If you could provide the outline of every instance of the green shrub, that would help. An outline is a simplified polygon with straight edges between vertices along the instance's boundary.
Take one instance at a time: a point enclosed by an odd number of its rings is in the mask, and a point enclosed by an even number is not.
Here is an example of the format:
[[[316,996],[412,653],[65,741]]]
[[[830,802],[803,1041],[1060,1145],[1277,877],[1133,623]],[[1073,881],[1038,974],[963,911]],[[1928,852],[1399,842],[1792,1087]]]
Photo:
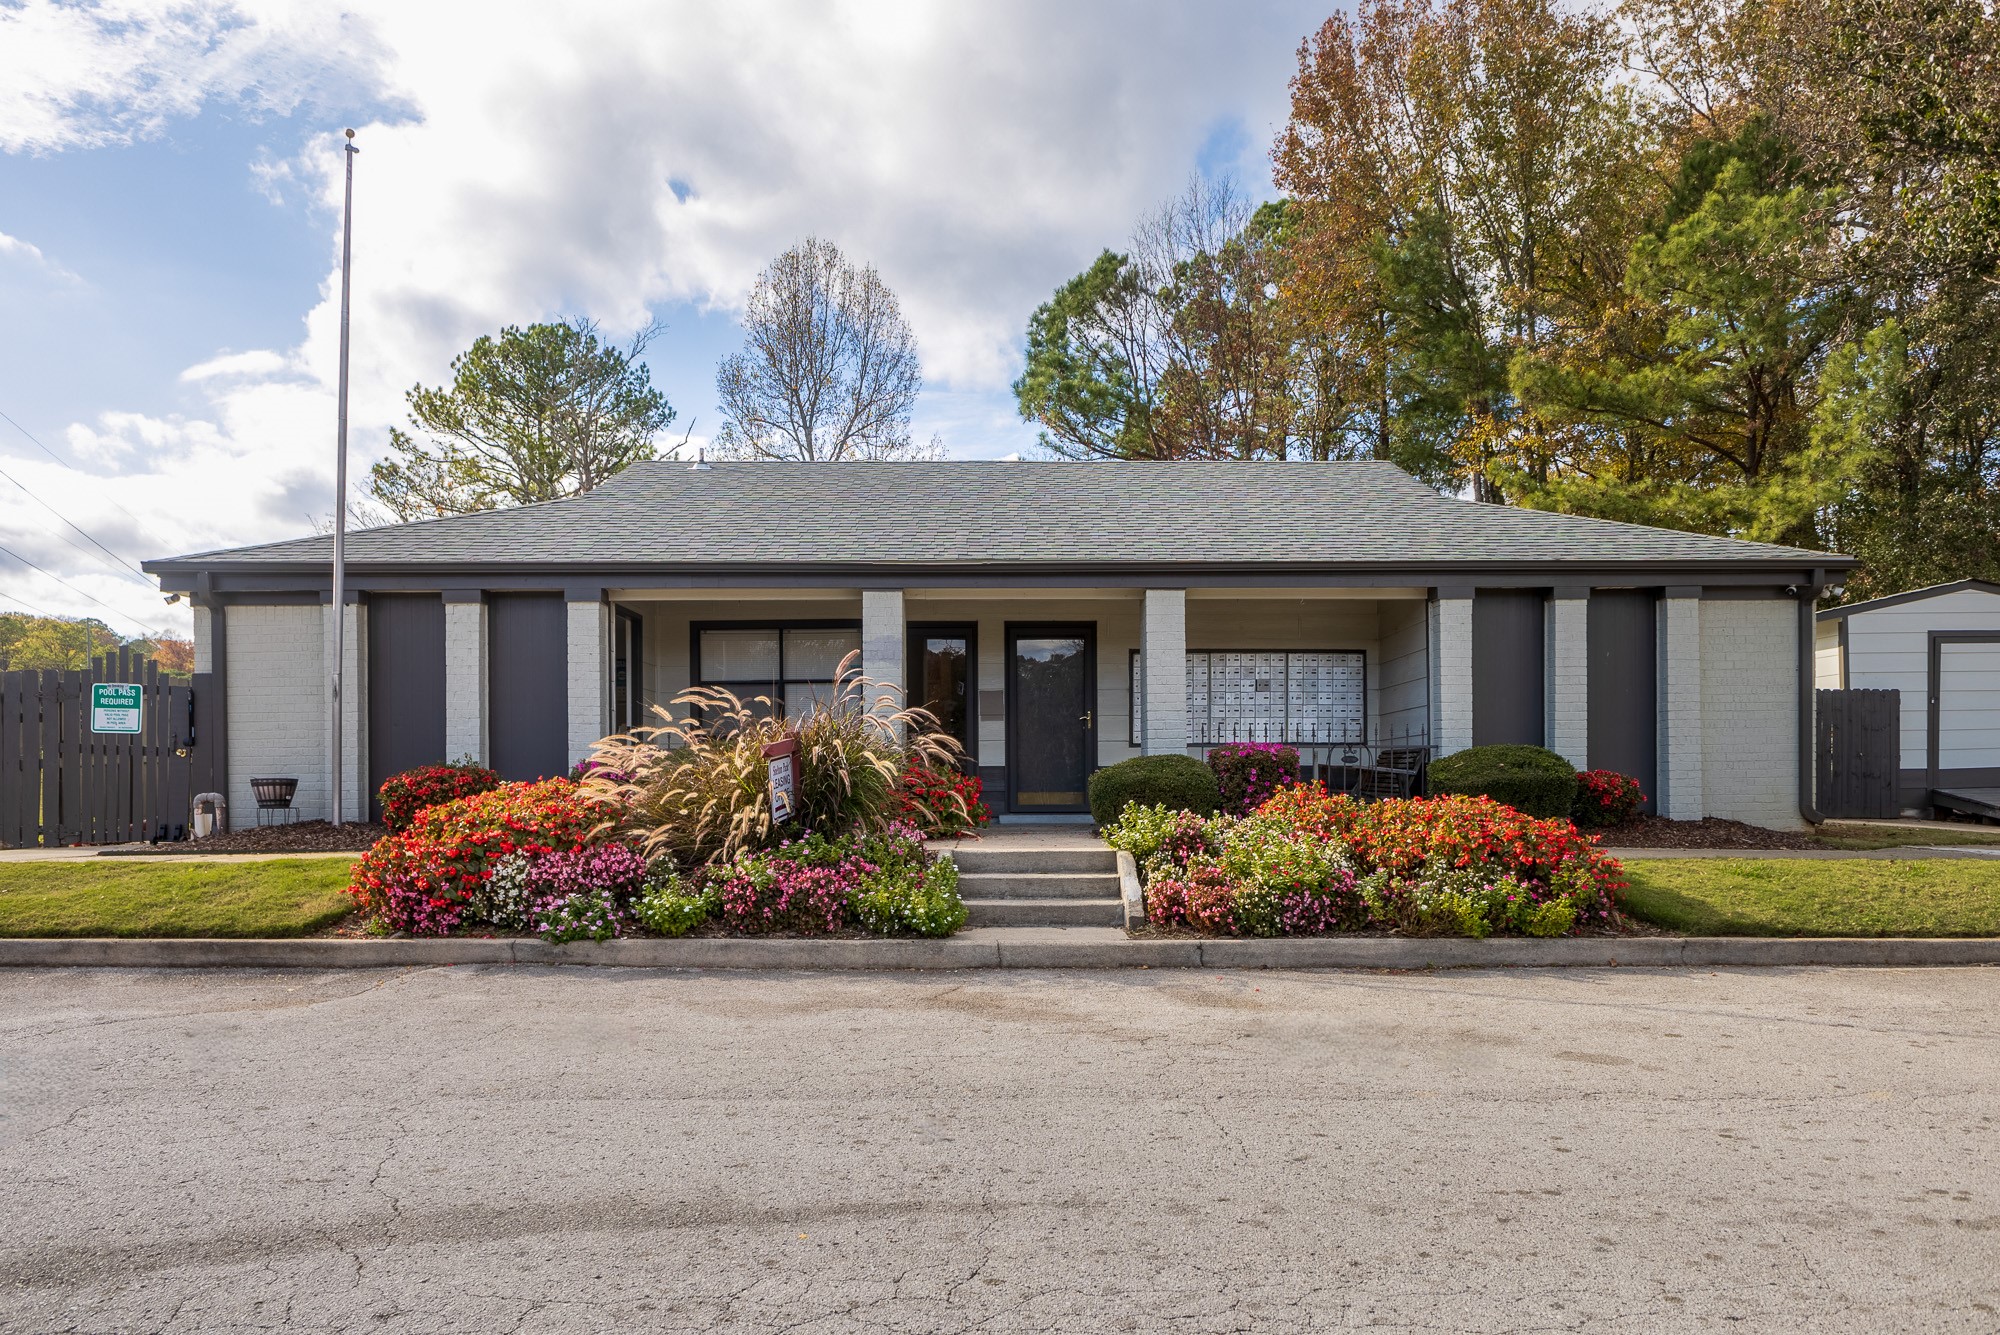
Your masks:
[[[698,887],[693,880],[675,871],[671,859],[657,859],[650,869],[643,889],[632,905],[634,913],[648,929],[670,937],[681,937],[716,916],[720,908],[719,896],[712,888]]]
[[[850,899],[857,921],[865,930],[879,934],[912,934],[931,937],[949,936],[964,924],[968,912],[960,896],[957,868],[948,857],[930,863],[889,866],[864,877]]]
[[[1136,757],[1098,770],[1089,779],[1088,792],[1091,815],[1100,826],[1116,822],[1128,804],[1161,805],[1177,811],[1191,811],[1205,815],[1214,813],[1221,802],[1216,774],[1203,762],[1183,753]]]
[[[1575,769],[1558,754],[1540,747],[1524,745],[1491,745],[1470,748],[1431,762],[1428,771],[1429,790],[1433,795],[1452,794],[1489,797],[1527,815],[1542,818],[1569,818],[1579,785]]]

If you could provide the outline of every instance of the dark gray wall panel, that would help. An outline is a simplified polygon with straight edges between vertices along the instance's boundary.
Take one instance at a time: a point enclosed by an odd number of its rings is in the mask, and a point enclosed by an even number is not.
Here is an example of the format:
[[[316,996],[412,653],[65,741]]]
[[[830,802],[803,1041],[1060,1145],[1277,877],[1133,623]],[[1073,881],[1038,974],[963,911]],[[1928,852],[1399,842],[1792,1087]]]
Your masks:
[[[1481,590],[1476,591],[1473,606],[1473,744],[1545,744],[1545,594],[1536,590]]]
[[[1588,763],[1591,768],[1612,770],[1638,779],[1647,795],[1646,810],[1652,811],[1657,787],[1657,597],[1649,590],[1594,590],[1589,597],[1587,628],[1588,658]]]
[[[443,602],[438,595],[396,595],[371,596],[367,605],[368,711],[368,762],[371,814],[380,812],[372,795],[385,779],[416,766],[445,763],[445,682]]]
[[[488,598],[488,730],[491,767],[507,780],[528,780],[567,774],[567,628],[565,603],[560,595],[496,594]]]

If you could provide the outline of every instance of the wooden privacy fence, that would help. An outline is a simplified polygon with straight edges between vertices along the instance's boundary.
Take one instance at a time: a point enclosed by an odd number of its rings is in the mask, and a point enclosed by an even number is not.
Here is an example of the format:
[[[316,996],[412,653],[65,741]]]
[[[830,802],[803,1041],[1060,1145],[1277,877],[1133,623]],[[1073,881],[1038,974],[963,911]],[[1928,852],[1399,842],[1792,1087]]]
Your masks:
[[[1891,689],[1817,690],[1816,695],[1817,807],[1826,815],[1840,818],[1892,818],[1899,815],[1901,692]]]
[[[191,682],[162,676],[156,663],[123,650],[95,659],[89,671],[24,670],[0,672],[0,845],[15,847],[108,843],[185,837],[193,795],[220,789],[220,721],[202,713],[208,674],[200,674]],[[91,687],[100,683],[124,683],[141,688],[141,731],[135,734],[94,733],[91,729]]]

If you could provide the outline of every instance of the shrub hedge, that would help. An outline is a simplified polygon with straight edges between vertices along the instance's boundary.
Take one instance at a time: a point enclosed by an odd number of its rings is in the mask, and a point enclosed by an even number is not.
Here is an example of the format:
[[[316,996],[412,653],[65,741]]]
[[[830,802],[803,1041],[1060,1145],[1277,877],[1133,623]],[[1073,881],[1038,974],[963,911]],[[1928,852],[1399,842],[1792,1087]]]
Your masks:
[[[1434,761],[1428,766],[1428,782],[1431,795],[1486,796],[1530,816],[1545,818],[1569,818],[1578,791],[1577,771],[1562,757],[1544,748],[1527,745],[1489,745],[1469,748]]]
[[[1206,763],[1184,754],[1166,754],[1136,757],[1098,770],[1088,780],[1088,796],[1091,815],[1100,826],[1115,823],[1128,805],[1157,806],[1209,815],[1217,810],[1221,801],[1216,775]]]

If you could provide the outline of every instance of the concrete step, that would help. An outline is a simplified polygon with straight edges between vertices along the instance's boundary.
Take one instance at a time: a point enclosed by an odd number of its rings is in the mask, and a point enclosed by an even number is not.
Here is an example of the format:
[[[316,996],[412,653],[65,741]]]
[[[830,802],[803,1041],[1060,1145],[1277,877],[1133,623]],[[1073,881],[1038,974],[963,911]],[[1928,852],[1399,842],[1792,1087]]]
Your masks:
[[[967,927],[1068,926],[1123,926],[1123,902],[1116,898],[1083,900],[1079,899],[982,899],[966,898]]]
[[[1113,851],[1101,845],[1082,845],[1074,847],[1011,849],[1004,847],[982,848],[975,843],[968,842],[951,846],[947,849],[962,873],[987,874],[1046,873],[1116,874],[1116,857]]]
[[[1087,899],[1118,898],[1122,892],[1116,872],[1094,873],[1050,872],[989,872],[971,873],[961,871],[960,892],[963,897],[989,899]]]

